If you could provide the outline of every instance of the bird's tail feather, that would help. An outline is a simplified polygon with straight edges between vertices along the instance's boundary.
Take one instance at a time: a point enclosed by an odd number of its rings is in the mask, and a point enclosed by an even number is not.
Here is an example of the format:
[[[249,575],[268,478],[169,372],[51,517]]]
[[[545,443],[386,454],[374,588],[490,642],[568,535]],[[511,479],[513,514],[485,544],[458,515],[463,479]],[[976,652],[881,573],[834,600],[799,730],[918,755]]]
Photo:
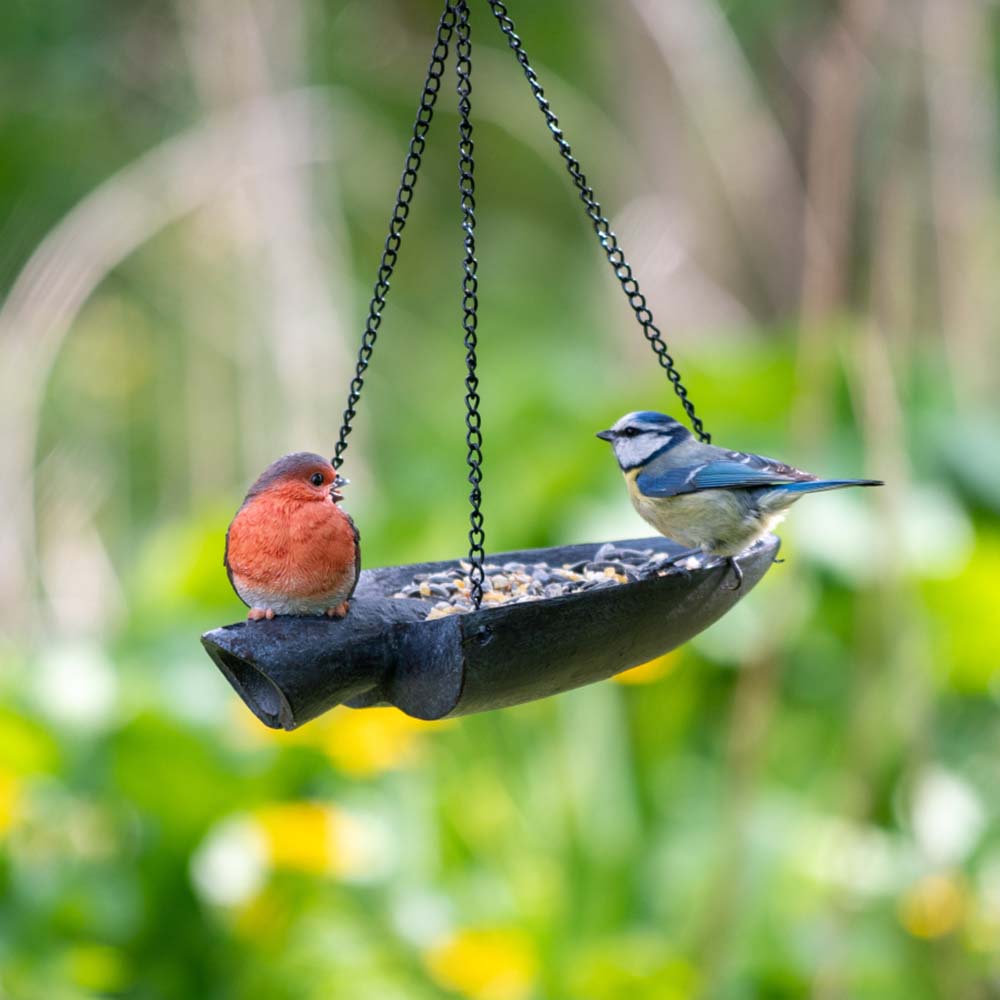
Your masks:
[[[782,484],[779,488],[782,493],[795,495],[815,492],[819,492],[857,486],[868,487],[884,485],[884,481],[864,479],[837,479],[835,480],[819,480]]]

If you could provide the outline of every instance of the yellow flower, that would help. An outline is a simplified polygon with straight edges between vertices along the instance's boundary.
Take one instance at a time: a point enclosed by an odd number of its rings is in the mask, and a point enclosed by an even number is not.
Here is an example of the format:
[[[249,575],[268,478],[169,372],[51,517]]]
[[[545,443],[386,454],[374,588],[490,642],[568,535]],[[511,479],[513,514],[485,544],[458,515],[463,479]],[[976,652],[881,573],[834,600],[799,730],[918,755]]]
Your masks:
[[[651,660],[618,674],[612,678],[616,682],[625,685],[637,685],[651,683],[659,680],[668,674],[676,666],[679,656],[678,652],[674,651]]]
[[[532,942],[522,931],[501,929],[462,930],[430,948],[423,957],[431,975],[441,986],[474,1000],[523,1000],[532,993],[537,974],[537,955]]]
[[[348,879],[363,878],[376,872],[384,863],[385,839],[375,825],[356,816],[318,802],[302,801],[266,805],[255,810],[254,817],[264,836],[269,860],[272,868]]]
[[[20,793],[20,783],[17,777],[12,771],[5,769],[0,769],[0,836],[4,835],[12,826],[16,817]]]
[[[423,743],[432,732],[453,724],[451,720],[431,722],[415,719],[394,708],[385,707],[356,710],[339,707],[299,729],[289,732],[271,730],[264,727],[239,704],[240,735],[254,741],[283,746],[295,745],[315,747],[323,751],[340,771],[353,777],[368,778],[383,772],[409,767],[419,762]]]
[[[322,747],[334,765],[343,772],[356,777],[369,777],[382,772],[409,766],[419,761],[422,744],[435,727],[439,728],[449,723],[430,723],[410,717],[395,708],[377,708],[354,710],[344,708],[335,710],[325,731]]]
[[[927,939],[942,937],[954,931],[962,921],[966,911],[966,895],[964,887],[952,876],[938,874],[925,876],[905,893],[899,904],[899,918],[906,931],[917,937]]]

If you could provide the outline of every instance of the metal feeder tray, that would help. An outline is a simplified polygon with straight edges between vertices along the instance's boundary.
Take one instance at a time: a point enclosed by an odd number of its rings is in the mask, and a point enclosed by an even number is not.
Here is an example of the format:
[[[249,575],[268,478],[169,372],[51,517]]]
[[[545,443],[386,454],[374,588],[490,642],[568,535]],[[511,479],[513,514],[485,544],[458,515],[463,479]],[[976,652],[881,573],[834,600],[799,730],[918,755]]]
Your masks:
[[[435,573],[457,567],[458,560],[364,570],[345,619],[286,617],[219,627],[201,636],[207,652],[248,707],[268,727],[292,730],[341,703],[356,708],[391,704],[417,719],[432,720],[506,707],[599,681],[670,651],[711,625],[752,589],[774,561],[780,541],[772,535],[738,557],[745,577],[737,590],[731,568],[716,559],[687,571],[674,566],[663,576],[530,602],[504,604],[424,622],[432,601],[390,597],[419,573]],[[490,561],[544,562],[554,567],[590,558],[599,546],[592,543],[503,553],[490,557]],[[684,549],[662,536],[617,542],[616,546],[676,554]]]

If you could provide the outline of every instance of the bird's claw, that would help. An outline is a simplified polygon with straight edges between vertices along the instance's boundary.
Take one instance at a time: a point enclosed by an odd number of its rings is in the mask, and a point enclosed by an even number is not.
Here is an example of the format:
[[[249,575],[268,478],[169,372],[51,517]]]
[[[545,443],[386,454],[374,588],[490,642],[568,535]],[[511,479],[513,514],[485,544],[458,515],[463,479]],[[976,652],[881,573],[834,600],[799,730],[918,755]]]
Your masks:
[[[325,614],[329,617],[335,619],[341,619],[348,613],[350,605],[349,601],[345,600],[340,604],[334,607],[327,608]]]
[[[274,610],[270,608],[255,608],[250,609],[247,618],[249,621],[272,620],[275,616]]]
[[[735,578],[735,584],[727,589],[737,591],[742,588],[744,575],[741,567],[735,557],[730,556],[726,558],[725,562],[732,571]]]

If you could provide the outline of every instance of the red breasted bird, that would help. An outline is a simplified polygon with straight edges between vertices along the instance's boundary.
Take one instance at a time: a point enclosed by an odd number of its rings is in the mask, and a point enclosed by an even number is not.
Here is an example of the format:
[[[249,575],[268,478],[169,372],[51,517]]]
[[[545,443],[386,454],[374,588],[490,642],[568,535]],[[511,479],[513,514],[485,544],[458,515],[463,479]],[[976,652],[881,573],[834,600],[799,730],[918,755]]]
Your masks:
[[[224,562],[231,584],[242,601],[250,607],[249,620],[271,619],[276,615],[326,615],[339,618],[347,614],[350,599],[359,578],[361,560],[359,534],[350,516],[336,505],[343,498],[338,488],[348,482],[338,475],[330,462],[317,454],[302,452],[286,455],[269,466],[250,489],[227,531]]]

